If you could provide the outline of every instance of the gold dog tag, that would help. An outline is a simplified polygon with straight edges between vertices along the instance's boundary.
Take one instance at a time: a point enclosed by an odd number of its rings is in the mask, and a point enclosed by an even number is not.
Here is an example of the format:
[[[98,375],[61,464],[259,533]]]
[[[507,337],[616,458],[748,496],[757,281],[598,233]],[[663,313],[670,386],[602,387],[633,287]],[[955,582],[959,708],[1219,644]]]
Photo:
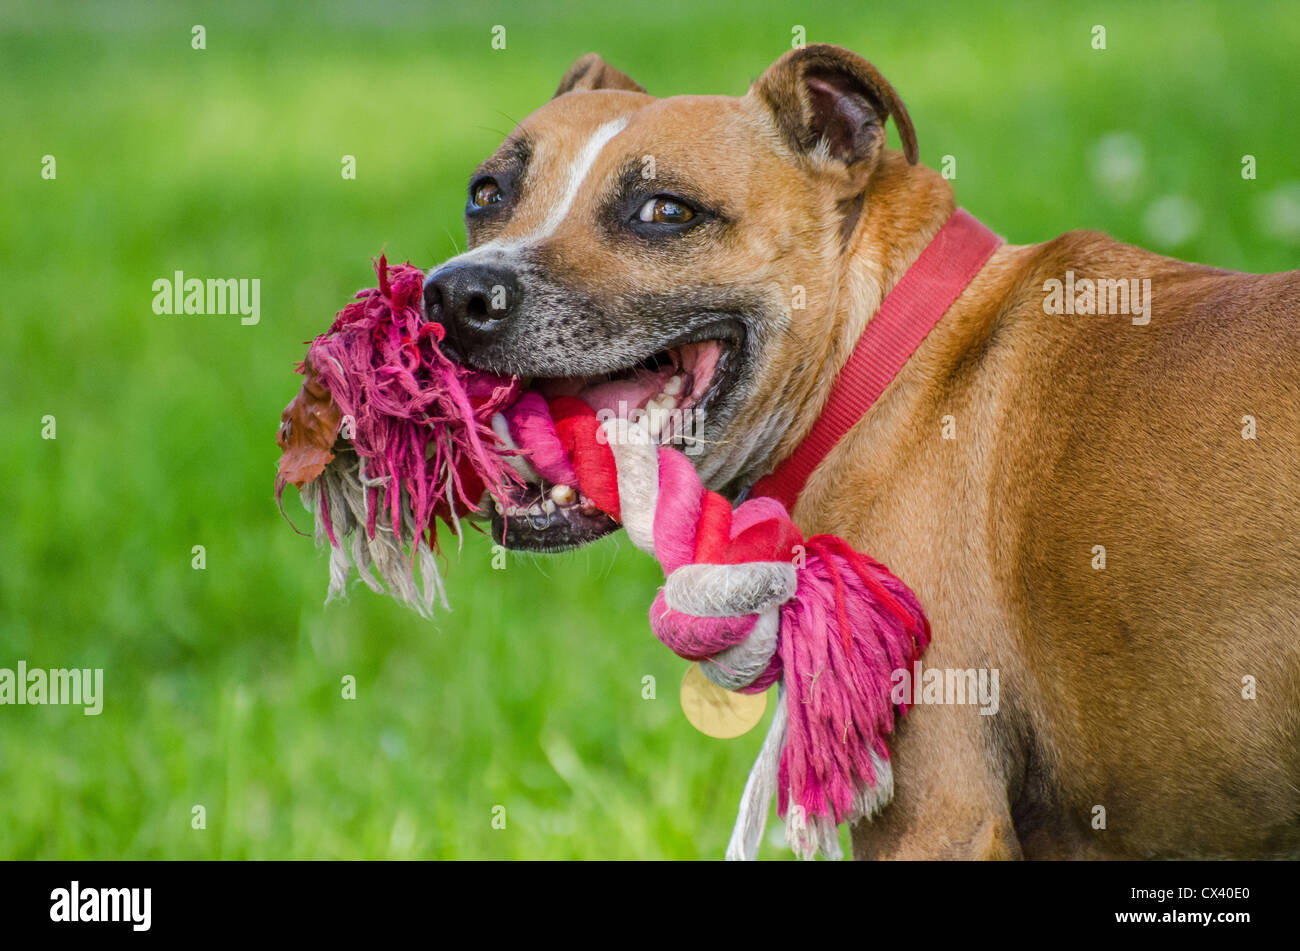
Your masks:
[[[681,706],[688,721],[700,732],[711,737],[725,739],[741,736],[758,724],[762,718],[767,704],[767,693],[745,694],[730,691],[716,685],[705,677],[698,664],[691,664],[681,684],[680,695]]]

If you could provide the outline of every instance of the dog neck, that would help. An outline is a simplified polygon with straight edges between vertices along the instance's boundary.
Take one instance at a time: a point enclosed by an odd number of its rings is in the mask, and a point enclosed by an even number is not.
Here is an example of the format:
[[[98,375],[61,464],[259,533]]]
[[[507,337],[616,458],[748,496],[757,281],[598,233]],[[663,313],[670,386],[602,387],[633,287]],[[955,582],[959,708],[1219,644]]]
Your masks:
[[[773,472],[755,485],[754,494],[772,496],[792,511],[809,476],[851,429],[862,419],[944,315],[1003,242],[965,210],[957,209],[895,287],[887,294],[877,315],[870,321],[839,374],[816,422],[800,445]]]

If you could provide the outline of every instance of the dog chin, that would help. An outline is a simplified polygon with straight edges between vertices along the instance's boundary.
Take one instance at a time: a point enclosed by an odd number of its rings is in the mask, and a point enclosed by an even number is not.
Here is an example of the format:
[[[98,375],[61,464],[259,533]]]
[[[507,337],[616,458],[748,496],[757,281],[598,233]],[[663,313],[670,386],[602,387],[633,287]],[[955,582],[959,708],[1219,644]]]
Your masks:
[[[704,447],[703,435],[710,413],[733,384],[739,369],[740,351],[737,338],[710,338],[671,345],[622,370],[586,376],[524,377],[525,389],[536,391],[549,401],[562,396],[578,397],[594,409],[599,419],[642,425],[662,445],[678,447],[694,458]],[[491,503],[491,535],[494,541],[512,550],[555,552],[585,545],[615,531],[620,524],[593,504],[577,486],[556,485],[538,478],[516,488],[507,500]]]

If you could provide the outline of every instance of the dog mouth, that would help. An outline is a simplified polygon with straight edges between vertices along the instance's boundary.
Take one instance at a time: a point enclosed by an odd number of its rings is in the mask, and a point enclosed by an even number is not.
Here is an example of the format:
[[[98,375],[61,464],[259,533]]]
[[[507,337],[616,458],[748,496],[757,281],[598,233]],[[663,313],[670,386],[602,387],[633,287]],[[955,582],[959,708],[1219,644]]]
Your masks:
[[[596,411],[598,419],[643,426],[661,445],[674,446],[691,455],[703,448],[701,438],[707,414],[730,387],[737,370],[743,336],[738,325],[729,323],[712,328],[708,336],[674,342],[622,370],[585,376],[525,377],[524,386],[549,400],[564,397],[578,397]],[[550,483],[525,466],[526,484],[516,487],[509,498],[490,502],[492,539],[510,549],[553,552],[582,546],[616,530],[620,524],[598,508],[578,487]]]

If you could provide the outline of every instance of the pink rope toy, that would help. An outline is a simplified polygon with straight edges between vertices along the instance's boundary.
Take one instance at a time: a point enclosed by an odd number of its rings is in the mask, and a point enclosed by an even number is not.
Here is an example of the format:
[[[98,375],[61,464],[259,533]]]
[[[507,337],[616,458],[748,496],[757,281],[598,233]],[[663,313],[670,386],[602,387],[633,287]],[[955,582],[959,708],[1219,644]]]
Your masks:
[[[642,427],[615,420],[599,423],[593,409],[572,396],[547,401],[536,392],[521,392],[517,381],[478,373],[452,363],[438,350],[443,328],[424,319],[419,305],[424,273],[409,265],[390,267],[379,258],[380,287],[360,292],[308,351],[304,392],[285,410],[277,495],[288,481],[297,484],[317,520],[317,541],[331,548],[331,596],[342,593],[353,562],[373,589],[384,590],[368,569],[373,566],[395,595],[426,612],[442,589],[432,557],[435,514],[459,530],[459,515],[480,511],[484,491],[504,503],[511,488],[533,472],[556,484],[575,486],[623,527],[634,544],[660,561],[666,579],[650,610],[653,633],[679,656],[699,662],[705,675],[721,687],[755,694],[779,683],[779,702],[761,752],[749,776],[727,854],[730,859],[755,858],[773,796],[793,847],[802,856],[840,857],[838,824],[874,816],[893,796],[887,736],[893,730],[892,671],[910,668],[930,642],[929,624],[914,593],[878,562],[831,534],[805,538],[775,498],[753,497],[734,508],[723,496],[705,489],[684,453],[657,444]],[[355,460],[333,452],[338,437],[348,438]],[[337,429],[320,406],[337,403]],[[414,583],[417,564],[425,585]]]

